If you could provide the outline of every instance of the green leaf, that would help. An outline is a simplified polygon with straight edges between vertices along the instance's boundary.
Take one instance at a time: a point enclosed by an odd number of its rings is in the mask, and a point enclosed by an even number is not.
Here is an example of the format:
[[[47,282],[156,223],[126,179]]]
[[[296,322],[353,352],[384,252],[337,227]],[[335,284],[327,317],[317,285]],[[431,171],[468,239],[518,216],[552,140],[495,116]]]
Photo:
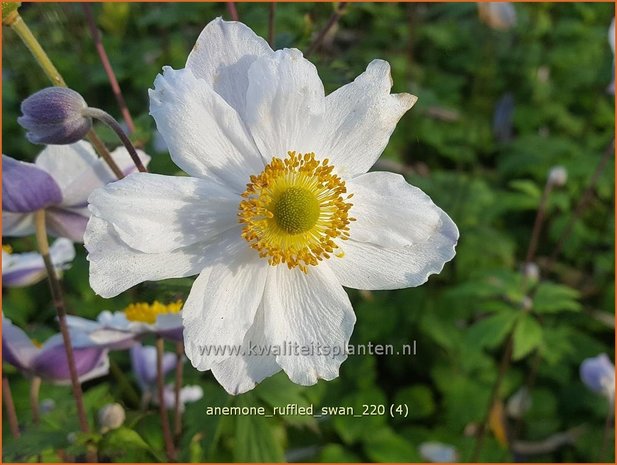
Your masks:
[[[233,449],[234,456],[234,460],[238,462],[280,462],[284,461],[284,453],[282,445],[276,437],[272,419],[257,415],[237,416],[235,422],[236,426],[235,445]],[[238,400],[238,405],[242,407],[250,407],[255,405],[255,396],[249,393],[241,396]]]
[[[504,339],[512,327],[518,315],[515,311],[503,312],[494,314],[477,322],[468,330],[466,338],[469,344],[481,348],[492,348],[498,346]]]
[[[307,399],[302,394],[303,388],[291,382],[288,377],[282,373],[265,380],[254,390],[254,395],[260,399],[272,408],[277,407],[283,407],[290,404],[297,405],[300,407],[307,408],[311,405]],[[286,415],[281,417],[285,423],[296,425],[306,425],[315,428],[317,427],[316,421],[314,417],[309,415]]]
[[[580,296],[578,291],[567,286],[548,282],[543,282],[538,287],[533,300],[533,311],[540,313],[555,313],[565,311],[580,311],[582,307],[578,300]]]
[[[360,440],[367,436],[371,436],[375,430],[383,427],[386,422],[385,417],[381,415],[373,416],[362,416],[360,419],[350,415],[333,415],[333,424],[335,429],[338,434],[346,444],[350,444]],[[339,407],[353,407],[354,414],[363,415],[365,405],[385,405],[386,401],[386,397],[380,389],[375,387],[358,391],[345,397],[332,406]]]
[[[325,463],[358,463],[362,461],[360,457],[347,449],[343,446],[339,444],[327,444],[321,451],[320,458],[320,462]]]
[[[121,427],[105,433],[99,444],[99,455],[118,461],[131,462],[145,462],[159,459],[142,437],[134,430],[125,427]]]
[[[523,358],[539,346],[542,342],[543,331],[541,326],[533,316],[529,315],[525,315],[520,318],[515,327],[513,336],[514,338],[513,354],[512,356],[514,360],[519,360]]]
[[[380,428],[367,437],[364,443],[364,450],[369,459],[374,462],[409,462],[418,461],[419,457],[414,448],[405,439],[398,435],[388,428]]]
[[[395,398],[395,404],[399,405],[404,404],[408,406],[408,418],[415,419],[426,418],[433,414],[435,410],[435,404],[432,392],[428,386],[422,385],[416,385],[402,389],[398,392]]]

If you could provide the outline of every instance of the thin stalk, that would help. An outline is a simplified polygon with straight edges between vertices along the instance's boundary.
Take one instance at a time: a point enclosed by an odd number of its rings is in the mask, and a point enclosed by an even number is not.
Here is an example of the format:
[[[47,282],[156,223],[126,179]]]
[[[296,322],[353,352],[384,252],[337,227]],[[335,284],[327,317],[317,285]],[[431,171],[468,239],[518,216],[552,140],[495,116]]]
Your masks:
[[[129,153],[135,165],[140,172],[147,172],[147,170],[141,161],[134,146],[117,121],[113,117],[103,110],[97,108],[89,107],[81,111],[83,115],[97,119],[105,124],[113,130],[117,135]]]
[[[550,269],[560,253],[572,230],[574,225],[583,212],[591,198],[596,184],[606,165],[610,157],[614,155],[614,138],[605,151],[592,176],[585,191],[579,201],[572,216],[566,225],[548,261],[547,268]]]
[[[168,420],[167,410],[165,405],[164,392],[163,364],[164,346],[164,341],[161,336],[157,336],[156,341],[157,367],[157,390],[159,405],[159,410],[167,457],[171,461],[176,461],[176,456],[173,441]]]
[[[110,358],[110,370],[117,381],[119,385],[121,392],[126,393],[129,398],[131,403],[135,406],[139,406],[141,401],[140,397],[136,391],[133,387],[127,380],[125,375],[114,360]]]
[[[10,22],[5,21],[20,38],[30,51],[53,85],[58,86],[66,87],[66,83],[51,61],[46,53],[25,22],[19,13],[15,12],[15,15]]]
[[[602,440],[602,444],[600,450],[599,449],[598,461],[602,461],[606,454],[608,446],[609,441],[609,437],[614,436],[610,434],[613,417],[613,405],[610,405],[610,407],[607,411],[603,435]],[[615,460],[608,460],[605,462],[612,462]]]
[[[56,275],[55,269],[51,260],[49,253],[49,245],[46,231],[45,214],[45,210],[40,210],[35,213],[35,222],[36,238],[40,254],[42,255],[46,269],[51,291],[53,303],[56,309],[66,352],[73,393],[75,399],[80,427],[83,432],[88,433],[89,427],[84,406],[81,386],[79,381],[75,364],[73,349],[66,321],[66,309],[61,285]]]
[[[3,375],[2,380],[2,392],[5,409],[11,433],[14,438],[20,438],[20,432],[15,407],[13,401],[12,395],[9,382],[7,377]]]
[[[35,375],[31,380],[29,398],[31,407],[32,415],[32,420],[35,425],[38,425],[40,421],[39,396],[42,379]]]
[[[469,462],[477,462],[482,449],[487,427],[489,421],[490,415],[498,395],[502,383],[506,373],[510,365],[514,339],[513,335],[514,327],[510,332],[507,340],[506,345],[500,364],[497,379],[493,385],[489,400],[488,407],[479,427],[476,438],[476,442]]]
[[[274,47],[275,27],[275,18],[276,6],[276,2],[270,2],[269,8],[268,23],[268,41],[269,45],[273,48]]]
[[[330,18],[326,24],[319,33],[317,37],[309,47],[307,51],[304,56],[307,58],[318,49],[329,30],[339,21],[343,14],[344,9],[348,2],[340,2],[335,11]]]
[[[15,32],[32,54],[36,61],[54,86],[67,87],[66,83],[40,44],[18,12],[14,11],[2,22],[9,26]],[[112,158],[109,152],[103,143],[92,129],[87,136],[88,140],[92,143],[98,153],[110,167],[112,171],[119,179],[123,179],[124,175]]]
[[[177,441],[179,439],[182,431],[182,416],[180,398],[180,394],[182,386],[184,352],[184,346],[183,342],[176,342],[176,361],[175,374],[174,397],[174,435]]]
[[[95,132],[91,129],[88,133],[86,137],[92,144],[97,152],[103,159],[108,165],[114,174],[118,179],[122,179],[125,177],[124,174],[113,159],[110,153],[107,148],[102,141]]]
[[[229,11],[230,16],[233,21],[239,21],[239,17],[235,2],[226,2],[228,13]]]
[[[135,132],[135,126],[113,69],[105,49],[100,32],[96,26],[91,6],[87,3],[82,3],[82,5],[88,26],[101,62],[109,81],[123,118],[127,125],[130,134]]]
[[[539,239],[544,222],[548,200],[550,194],[554,186],[553,182],[547,181],[539,204],[534,223],[531,237],[526,256],[525,263],[531,263],[535,256]]]

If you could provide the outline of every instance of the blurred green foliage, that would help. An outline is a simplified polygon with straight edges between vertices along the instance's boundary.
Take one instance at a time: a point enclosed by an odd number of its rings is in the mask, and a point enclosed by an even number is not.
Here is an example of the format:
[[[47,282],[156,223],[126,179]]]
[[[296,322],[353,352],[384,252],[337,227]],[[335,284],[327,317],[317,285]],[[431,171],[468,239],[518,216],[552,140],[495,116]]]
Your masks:
[[[453,444],[464,461],[475,443],[471,433],[484,416],[506,340],[513,334],[513,362],[497,395],[504,402],[524,384],[537,364],[531,407],[521,422],[518,438],[539,442],[558,432],[584,425],[583,433],[575,442],[545,453],[523,457],[532,461],[613,461],[612,441],[605,457],[597,457],[608,403],[581,384],[578,371],[582,359],[606,351],[614,360],[614,243],[614,162],[611,156],[553,268],[547,260],[563,233],[599,161],[614,136],[613,96],[606,94],[613,64],[606,33],[615,9],[611,3],[516,4],[517,25],[509,31],[494,31],[479,21],[475,4],[403,4],[361,3],[348,5],[342,18],[313,57],[328,92],[358,76],[372,59],[381,58],[391,62],[395,92],[408,91],[420,97],[416,105],[401,121],[380,162],[404,173],[409,181],[425,190],[456,222],[462,234],[455,259],[423,287],[389,292],[350,293],[358,319],[351,343],[391,344],[397,349],[416,340],[417,355],[351,356],[342,366],[340,378],[308,388],[293,385],[283,373],[265,381],[252,392],[232,398],[207,374],[185,369],[185,383],[202,385],[205,397],[185,411],[179,460],[186,461],[422,461],[418,447],[424,440]],[[180,69],[201,29],[216,16],[228,17],[224,4],[111,4],[95,5],[96,18],[114,69],[139,129],[134,137],[153,156],[151,171],[170,174],[178,172],[167,154],[154,149],[155,126],[148,114],[147,90],[164,64]],[[129,418],[122,429],[88,438],[66,436],[77,427],[69,388],[45,385],[42,396],[56,400],[56,406],[36,429],[31,425],[27,381],[5,365],[24,432],[20,440],[11,439],[8,427],[3,427],[4,461],[61,460],[58,451],[79,456],[87,439],[98,443],[100,455],[116,461],[165,460],[158,415],[138,410],[115,376],[125,376],[133,385],[127,353],[112,353],[121,373],[85,384],[87,408],[93,424],[96,410],[113,399],[126,405]],[[120,115],[78,4],[24,4],[20,11],[70,86],[83,94],[89,103]],[[28,143],[16,122],[20,100],[48,84],[19,40],[7,27],[3,32],[3,154],[32,161],[41,148]],[[170,299],[187,295],[191,279],[142,285],[114,299],[102,300],[89,289],[84,250],[64,277],[69,308],[81,316],[94,317],[103,309],[120,309],[133,300]],[[290,403],[306,406],[354,406],[359,413],[365,405],[407,405],[408,416],[250,417],[215,417],[205,415],[205,405],[283,406]],[[278,4],[276,10],[276,46],[306,49],[333,12],[333,4]],[[54,314],[45,282],[30,288],[3,290],[4,313],[41,340],[55,331]],[[569,181],[550,195],[537,255],[541,281],[522,277],[521,270],[536,213],[549,170],[557,164],[566,167]],[[267,36],[269,4],[237,4],[240,18],[260,35]],[[485,461],[519,460],[489,432],[479,459]],[[9,240],[17,251],[34,249],[33,239]],[[113,135],[102,130],[106,142],[115,145]],[[500,127],[492,125],[498,107]],[[518,422],[506,418],[510,432]]]

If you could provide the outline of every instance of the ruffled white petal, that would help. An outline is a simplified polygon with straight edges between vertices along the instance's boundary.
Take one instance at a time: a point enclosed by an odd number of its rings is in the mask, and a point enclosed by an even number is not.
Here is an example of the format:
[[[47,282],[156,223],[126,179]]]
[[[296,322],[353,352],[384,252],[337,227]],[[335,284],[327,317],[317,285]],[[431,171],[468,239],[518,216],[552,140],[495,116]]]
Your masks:
[[[374,290],[387,289],[397,289],[418,286],[426,282],[430,275],[440,273],[445,263],[455,256],[455,248],[459,235],[458,229],[449,216],[435,205],[431,206],[423,201],[419,205],[426,209],[426,217],[419,216],[418,221],[422,226],[417,230],[410,230],[410,245],[391,247],[397,237],[402,231],[384,223],[382,230],[367,229],[364,233],[356,228],[359,237],[370,238],[374,242],[358,242],[352,232],[350,240],[338,242],[344,254],[343,258],[333,257],[328,264],[343,286],[358,289]],[[431,234],[423,239],[427,226],[433,222],[426,219],[432,217],[433,212],[437,212],[439,220]],[[410,201],[418,193],[409,188],[400,193]],[[380,231],[383,231],[383,240],[379,239]],[[397,176],[389,173],[385,178]],[[389,207],[385,204],[381,207],[385,210]],[[410,211],[410,215],[418,213]]]
[[[389,64],[382,60],[374,60],[368,66],[365,72],[358,76],[353,82],[342,87],[326,97],[323,124],[320,130],[320,144],[312,150],[320,157],[329,159],[340,176],[348,178],[367,172],[384,150],[392,133],[403,114],[411,108],[418,98],[407,93],[390,94],[392,83]]]
[[[218,256],[210,256],[206,266],[194,283],[188,298],[185,303],[182,312],[184,331],[185,350],[194,367],[202,371],[211,369],[213,363],[219,362],[229,357],[230,347],[242,344],[245,335],[253,323],[256,311],[262,299],[267,272],[268,264],[238,236],[233,243],[227,238],[231,252]]]
[[[209,23],[202,31],[187,59],[186,67],[190,69],[197,78],[202,79],[220,95],[242,116],[245,110],[248,81],[248,69],[256,58],[273,53],[266,41],[257,35],[247,26],[239,22],[230,22],[217,18]]]
[[[320,378],[330,380],[338,376],[340,364],[347,358],[346,352],[356,319],[349,299],[336,277],[329,268],[327,263],[322,263],[318,266],[311,267],[306,274],[296,268],[291,270],[281,266],[271,268],[264,296],[265,322],[265,334],[269,344],[281,347],[298,347],[298,354],[291,349],[276,356],[276,360],[294,383],[305,385],[313,385]]]
[[[174,70],[166,66],[162,75],[158,75],[154,83],[155,89],[149,91],[150,99],[150,113],[156,121],[157,127],[167,143],[173,161],[188,174],[195,177],[212,177],[239,193],[243,192],[251,174],[259,173],[264,167],[256,147],[237,112],[203,80],[195,77],[190,69]]]
[[[85,246],[89,253],[88,258],[90,265],[90,284],[94,292],[106,298],[113,297],[139,283],[146,281],[152,281],[178,277],[184,277],[199,274],[206,264],[206,250],[211,247],[217,248],[217,244],[212,245],[207,242],[201,242],[169,252],[148,254],[132,248],[122,241],[111,225],[106,221],[93,215],[89,221],[85,236]]]
[[[241,198],[221,185],[197,178],[166,176],[147,173],[136,173],[94,191],[89,198],[91,212],[111,224],[121,239],[132,248],[147,253],[167,252],[208,240],[238,224],[237,211]]]
[[[21,237],[34,234],[35,230],[35,219],[33,213],[18,213],[3,211],[2,214],[2,236],[11,237]]]
[[[247,93],[246,114],[244,119],[262,155],[267,162],[273,157],[286,157],[288,151],[311,152],[315,150],[314,140],[323,116],[325,99],[323,85],[313,64],[304,58],[298,49],[284,49],[257,59],[249,68],[249,83]]]
[[[69,207],[78,207],[86,205],[88,197],[93,190],[117,179],[105,161],[97,156],[92,146],[88,142],[81,141],[74,144],[66,145],[49,145],[40,153],[36,160],[36,165],[48,172],[59,185],[63,195],[62,206]],[[110,154],[122,171],[127,174],[135,170],[135,166],[125,147],[119,147]],[[145,165],[149,163],[150,157],[142,151],[138,151],[138,155]]]
[[[409,185],[402,175],[385,172],[370,172],[353,179],[347,183],[348,191],[353,193],[350,215],[357,220],[350,223],[350,235],[353,240],[361,242],[369,242],[386,247],[402,247],[424,242],[440,228],[441,224],[440,210],[434,204],[428,195],[416,187]]]
[[[241,347],[241,353],[232,355],[227,359],[213,365],[212,370],[215,377],[228,393],[235,395],[246,392],[254,388],[262,380],[279,372],[282,368],[276,363],[276,359],[272,352],[272,347],[268,345],[264,332],[264,321],[265,313],[262,302],[257,311],[253,324],[247,332]]]

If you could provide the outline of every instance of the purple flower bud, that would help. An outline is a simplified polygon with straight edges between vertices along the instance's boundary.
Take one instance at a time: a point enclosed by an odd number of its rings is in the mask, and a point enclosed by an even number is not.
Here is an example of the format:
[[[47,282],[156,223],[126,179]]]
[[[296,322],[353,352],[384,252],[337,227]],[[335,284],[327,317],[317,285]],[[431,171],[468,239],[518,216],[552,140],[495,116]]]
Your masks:
[[[72,89],[61,87],[49,87],[37,92],[24,100],[21,105],[22,116],[18,118],[18,123],[28,131],[26,136],[30,142],[40,144],[49,144],[60,145],[71,144],[80,140],[88,133],[92,126],[92,118],[83,116],[82,111],[87,108],[87,104],[81,95]]]
[[[591,391],[607,396],[611,401],[614,397],[615,387],[615,367],[606,354],[601,354],[595,357],[585,359],[580,366],[580,375],[583,382]]]
[[[61,203],[63,198],[60,188],[54,179],[45,171],[33,164],[18,161],[3,154],[2,159],[2,210],[10,212],[27,213]]]

